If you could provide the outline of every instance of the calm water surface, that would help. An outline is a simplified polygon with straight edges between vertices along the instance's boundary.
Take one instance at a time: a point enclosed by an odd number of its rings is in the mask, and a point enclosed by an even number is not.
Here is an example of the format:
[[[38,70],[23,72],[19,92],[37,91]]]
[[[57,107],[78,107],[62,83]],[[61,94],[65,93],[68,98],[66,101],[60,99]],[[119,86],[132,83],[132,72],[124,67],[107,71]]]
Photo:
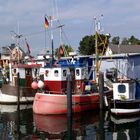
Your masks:
[[[74,114],[72,120],[65,115],[46,115],[48,116],[37,115],[33,114],[31,106],[24,106],[24,110],[22,105],[20,108],[20,111],[17,111],[17,107],[15,106],[0,106],[1,113],[0,114],[0,140],[51,140],[49,139],[56,140],[56,139],[63,140],[140,140],[140,116],[135,117],[131,118],[116,118],[110,115],[107,111],[105,112],[93,111],[81,113]]]

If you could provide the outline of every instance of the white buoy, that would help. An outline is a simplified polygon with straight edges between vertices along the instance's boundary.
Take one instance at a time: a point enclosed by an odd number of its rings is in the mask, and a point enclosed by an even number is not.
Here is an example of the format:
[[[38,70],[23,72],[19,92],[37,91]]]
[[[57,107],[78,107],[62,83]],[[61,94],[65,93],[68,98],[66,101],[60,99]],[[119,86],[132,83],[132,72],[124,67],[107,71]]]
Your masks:
[[[44,82],[40,80],[38,82],[38,86],[39,88],[43,88],[44,86]]]

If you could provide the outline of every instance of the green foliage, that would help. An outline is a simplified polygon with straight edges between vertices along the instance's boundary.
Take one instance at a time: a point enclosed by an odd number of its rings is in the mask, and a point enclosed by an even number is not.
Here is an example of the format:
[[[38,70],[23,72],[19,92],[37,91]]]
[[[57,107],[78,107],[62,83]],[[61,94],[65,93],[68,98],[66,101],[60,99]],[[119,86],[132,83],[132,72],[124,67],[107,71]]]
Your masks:
[[[118,45],[120,41],[120,37],[118,36],[114,37],[113,36],[111,43],[112,44]]]
[[[120,42],[120,37],[118,36],[112,38],[111,43],[117,45],[119,44],[119,41],[122,46],[123,45],[140,45],[140,40],[136,38],[136,37],[132,35],[130,38],[124,37],[121,42]]]
[[[83,55],[90,55],[95,54],[95,35],[90,35],[92,36],[85,36],[80,42],[80,46],[78,48],[78,52]],[[100,53],[104,54],[105,51],[108,45],[110,36],[105,35],[101,34],[97,34],[97,43],[98,53]]]
[[[123,38],[122,42],[119,44],[124,45],[129,45],[129,38],[128,40],[125,36],[125,38]]]
[[[136,38],[132,35],[129,39],[129,44],[134,45],[140,45],[140,40]]]
[[[95,53],[95,36],[85,36],[82,40],[81,42],[80,40],[80,46],[78,48],[78,52],[83,55],[89,55]]]
[[[67,45],[63,45],[65,44],[62,45],[58,48],[55,49],[55,56],[60,57],[64,57],[69,56],[69,52],[73,52],[74,51],[72,47]],[[63,51],[63,54],[62,52],[60,53],[60,49],[63,49],[61,51]]]

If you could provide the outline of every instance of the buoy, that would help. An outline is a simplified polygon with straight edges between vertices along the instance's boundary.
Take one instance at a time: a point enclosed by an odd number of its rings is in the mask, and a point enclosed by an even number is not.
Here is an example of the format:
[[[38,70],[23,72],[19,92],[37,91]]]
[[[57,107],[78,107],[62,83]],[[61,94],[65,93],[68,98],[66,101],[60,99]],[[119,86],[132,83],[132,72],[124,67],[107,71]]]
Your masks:
[[[34,89],[38,89],[38,83],[35,81],[33,81],[31,85],[32,88]]]
[[[38,86],[39,88],[43,88],[44,86],[44,82],[40,80],[38,82]]]

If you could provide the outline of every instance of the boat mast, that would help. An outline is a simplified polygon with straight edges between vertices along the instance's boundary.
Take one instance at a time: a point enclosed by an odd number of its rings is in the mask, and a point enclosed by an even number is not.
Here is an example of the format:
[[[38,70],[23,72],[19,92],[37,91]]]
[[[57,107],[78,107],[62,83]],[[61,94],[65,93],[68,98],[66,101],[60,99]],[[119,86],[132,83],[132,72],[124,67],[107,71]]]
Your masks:
[[[94,23],[95,37],[95,75],[96,83],[98,83],[99,70],[99,66],[98,63],[99,65],[98,52],[98,43],[97,30],[97,19],[98,18],[94,17]]]
[[[51,31],[51,43],[52,55],[52,60],[51,64],[53,65],[54,61],[54,47],[53,36],[53,32],[52,28],[53,24],[52,26],[53,22],[52,24],[53,20],[52,16],[49,16],[48,18],[50,21],[51,29],[50,27]]]
[[[98,83],[99,73],[99,58],[98,45],[98,35],[101,29],[100,25],[100,21],[99,19],[98,21],[96,17],[94,17],[94,23],[95,37],[95,75],[96,83]],[[102,14],[101,17],[103,16]]]

